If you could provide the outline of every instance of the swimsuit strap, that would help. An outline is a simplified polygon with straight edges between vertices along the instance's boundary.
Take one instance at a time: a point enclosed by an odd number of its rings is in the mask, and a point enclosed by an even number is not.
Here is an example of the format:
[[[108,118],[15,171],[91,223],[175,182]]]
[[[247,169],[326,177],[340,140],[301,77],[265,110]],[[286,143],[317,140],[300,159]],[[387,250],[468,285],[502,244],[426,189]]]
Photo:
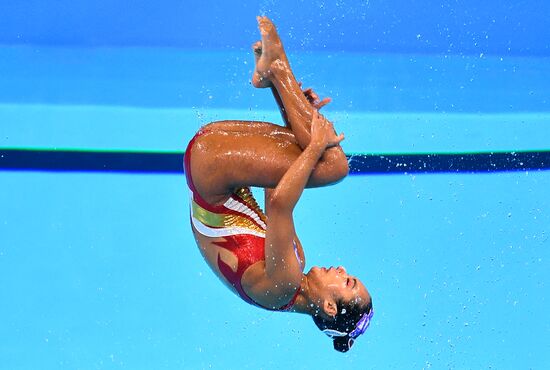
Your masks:
[[[296,291],[294,295],[290,301],[285,305],[276,310],[278,311],[289,311],[294,305],[297,298],[301,291],[301,287],[299,287]]]

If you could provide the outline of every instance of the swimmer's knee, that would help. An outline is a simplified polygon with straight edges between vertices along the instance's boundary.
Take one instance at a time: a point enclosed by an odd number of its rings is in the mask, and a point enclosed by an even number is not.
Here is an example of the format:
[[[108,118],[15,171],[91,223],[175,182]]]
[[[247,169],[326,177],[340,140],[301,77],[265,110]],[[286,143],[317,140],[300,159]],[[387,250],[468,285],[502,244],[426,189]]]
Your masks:
[[[331,148],[328,154],[324,163],[326,168],[324,172],[330,183],[332,183],[340,181],[348,175],[349,171],[349,166],[347,158],[343,151],[339,148]]]
[[[310,180],[307,187],[316,187],[330,185],[341,181],[348,175],[349,171],[349,167],[347,161],[338,161],[336,162],[328,162],[320,163],[314,171]]]
[[[330,184],[331,183],[335,183],[340,181],[344,179],[349,173],[349,166],[347,160],[340,160],[331,164],[329,173],[328,175]]]
[[[336,164],[335,175],[335,181],[340,181],[346,177],[349,173],[349,164],[346,157],[346,159],[344,160],[339,161],[337,165]]]

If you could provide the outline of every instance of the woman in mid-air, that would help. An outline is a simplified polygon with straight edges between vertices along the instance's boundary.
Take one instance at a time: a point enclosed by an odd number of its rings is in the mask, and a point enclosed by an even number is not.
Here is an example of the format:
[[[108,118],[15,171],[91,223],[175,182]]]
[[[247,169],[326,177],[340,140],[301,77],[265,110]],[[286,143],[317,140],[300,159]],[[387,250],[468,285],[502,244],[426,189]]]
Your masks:
[[[336,134],[331,123],[318,113],[318,109],[329,102],[328,98],[321,101],[311,89],[303,91],[295,79],[274,25],[267,17],[257,17],[262,39],[253,45],[256,65],[252,80],[254,87],[271,88],[280,108],[286,127],[264,122],[226,121],[214,122],[202,127],[190,142],[185,153],[184,166],[188,185],[191,191],[191,220],[193,233],[202,255],[215,274],[233,291],[247,302],[268,310],[302,313],[311,315],[318,328],[333,339],[335,349],[344,352],[350,349],[354,340],[366,330],[373,315],[372,301],[369,293],[359,279],[349,274],[343,267],[327,268],[313,267],[304,275],[305,256],[294,227],[293,211],[305,187],[322,187],[340,180],[348,174],[347,159],[339,144],[345,137]],[[260,209],[250,191],[249,186],[265,188],[265,214]]]

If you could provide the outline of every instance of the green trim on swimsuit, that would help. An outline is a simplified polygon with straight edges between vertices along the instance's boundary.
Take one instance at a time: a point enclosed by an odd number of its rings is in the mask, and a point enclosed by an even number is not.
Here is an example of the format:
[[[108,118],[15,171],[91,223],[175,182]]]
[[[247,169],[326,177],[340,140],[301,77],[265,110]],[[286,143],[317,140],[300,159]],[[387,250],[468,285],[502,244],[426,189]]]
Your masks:
[[[203,208],[199,205],[192,199],[192,214],[196,219],[202,223],[207,226],[216,227],[220,227],[224,226],[224,220],[226,216],[225,214],[219,214],[211,212]]]

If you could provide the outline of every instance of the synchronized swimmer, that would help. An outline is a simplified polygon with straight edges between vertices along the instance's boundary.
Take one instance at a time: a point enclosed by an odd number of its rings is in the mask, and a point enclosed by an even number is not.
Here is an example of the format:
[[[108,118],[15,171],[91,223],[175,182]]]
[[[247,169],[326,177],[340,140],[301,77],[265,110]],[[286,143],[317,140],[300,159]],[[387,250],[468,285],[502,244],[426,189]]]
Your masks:
[[[318,328],[333,339],[334,349],[343,352],[348,351],[359,336],[365,332],[373,316],[372,300],[368,291],[361,281],[341,267],[314,267],[304,274],[305,258],[303,249],[294,227],[293,210],[305,188],[325,186],[341,180],[348,174],[348,161],[340,145],[345,136],[335,134],[333,125],[317,111],[331,99],[320,100],[311,88],[303,91],[293,74],[275,27],[267,17],[257,17],[262,39],[253,45],[256,64],[252,80],[256,88],[271,88],[285,122],[285,127],[265,122],[225,121],[213,122],[201,128],[188,144],[184,160],[186,179],[191,192],[191,223],[196,242],[204,258],[212,270],[226,285],[246,302],[268,310],[310,314]],[[265,195],[265,215],[249,190],[251,186],[263,188]]]

